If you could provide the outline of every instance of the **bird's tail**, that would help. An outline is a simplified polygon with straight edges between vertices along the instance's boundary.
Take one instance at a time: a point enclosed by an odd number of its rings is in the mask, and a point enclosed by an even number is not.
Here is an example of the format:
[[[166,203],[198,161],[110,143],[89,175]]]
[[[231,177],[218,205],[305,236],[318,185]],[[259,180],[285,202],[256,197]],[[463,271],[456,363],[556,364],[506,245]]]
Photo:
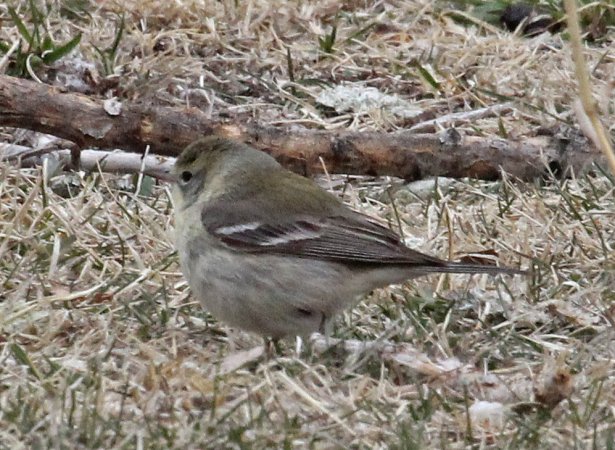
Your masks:
[[[521,275],[527,275],[529,271],[514,268],[484,264],[468,263],[459,262],[441,261],[441,263],[428,266],[418,267],[415,269],[418,271],[422,271],[426,274],[431,273],[457,273],[461,274],[468,273],[482,273],[494,275],[498,274]]]

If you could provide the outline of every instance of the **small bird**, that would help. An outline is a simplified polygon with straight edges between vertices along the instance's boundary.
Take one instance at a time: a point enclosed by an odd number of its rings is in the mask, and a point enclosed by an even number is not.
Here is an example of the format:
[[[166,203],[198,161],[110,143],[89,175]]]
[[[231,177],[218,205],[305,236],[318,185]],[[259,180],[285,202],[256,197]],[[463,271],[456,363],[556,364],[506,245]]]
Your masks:
[[[311,180],[286,170],[272,157],[246,144],[211,135],[190,144],[177,159],[173,169],[176,241],[181,268],[188,281],[193,294],[214,317],[232,326],[276,340],[294,336],[307,336],[316,331],[323,331],[332,317],[359,301],[362,296],[376,288],[398,283],[422,275],[439,272],[457,273],[520,274],[518,269],[447,261],[415,251],[405,246],[398,235],[372,218],[348,208],[334,195],[324,190]]]

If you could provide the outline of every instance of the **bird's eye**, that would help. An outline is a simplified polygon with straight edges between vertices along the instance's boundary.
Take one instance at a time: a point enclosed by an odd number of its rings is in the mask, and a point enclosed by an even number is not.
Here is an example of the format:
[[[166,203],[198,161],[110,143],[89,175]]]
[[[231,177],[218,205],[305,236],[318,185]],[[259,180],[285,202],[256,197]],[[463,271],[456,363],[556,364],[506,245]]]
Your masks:
[[[182,173],[181,171],[180,178],[181,182],[184,184],[188,183],[192,178],[193,176],[192,172],[188,171],[183,171]]]

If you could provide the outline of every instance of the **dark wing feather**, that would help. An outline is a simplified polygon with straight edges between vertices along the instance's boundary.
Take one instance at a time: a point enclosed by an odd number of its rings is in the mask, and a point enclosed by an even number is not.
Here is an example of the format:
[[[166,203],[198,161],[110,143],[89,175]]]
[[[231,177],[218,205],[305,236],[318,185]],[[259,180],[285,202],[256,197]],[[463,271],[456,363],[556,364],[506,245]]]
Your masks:
[[[253,253],[266,253],[311,258],[317,258],[348,263],[409,264],[436,266],[444,266],[448,264],[444,261],[409,249],[402,243],[398,235],[364,215],[354,212],[350,212],[344,215],[334,215],[317,217],[301,215],[278,218],[275,223],[254,210],[242,215],[245,209],[236,204],[229,208],[205,207],[202,213],[202,221],[208,232],[227,245],[241,251]]]

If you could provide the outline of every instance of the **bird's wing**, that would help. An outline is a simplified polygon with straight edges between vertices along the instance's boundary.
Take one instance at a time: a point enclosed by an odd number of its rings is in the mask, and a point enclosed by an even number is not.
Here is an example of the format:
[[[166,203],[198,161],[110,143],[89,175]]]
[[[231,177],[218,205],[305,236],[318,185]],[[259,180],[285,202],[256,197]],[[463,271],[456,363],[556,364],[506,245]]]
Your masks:
[[[323,259],[348,263],[407,264],[421,266],[444,267],[447,262],[407,248],[401,241],[398,235],[367,216],[347,209],[342,215],[322,215],[290,214],[284,217],[277,213],[275,221],[247,203],[241,201],[225,207],[218,205],[209,205],[203,208],[201,216],[202,222],[207,231],[228,246],[238,250],[253,253],[264,253]]]

